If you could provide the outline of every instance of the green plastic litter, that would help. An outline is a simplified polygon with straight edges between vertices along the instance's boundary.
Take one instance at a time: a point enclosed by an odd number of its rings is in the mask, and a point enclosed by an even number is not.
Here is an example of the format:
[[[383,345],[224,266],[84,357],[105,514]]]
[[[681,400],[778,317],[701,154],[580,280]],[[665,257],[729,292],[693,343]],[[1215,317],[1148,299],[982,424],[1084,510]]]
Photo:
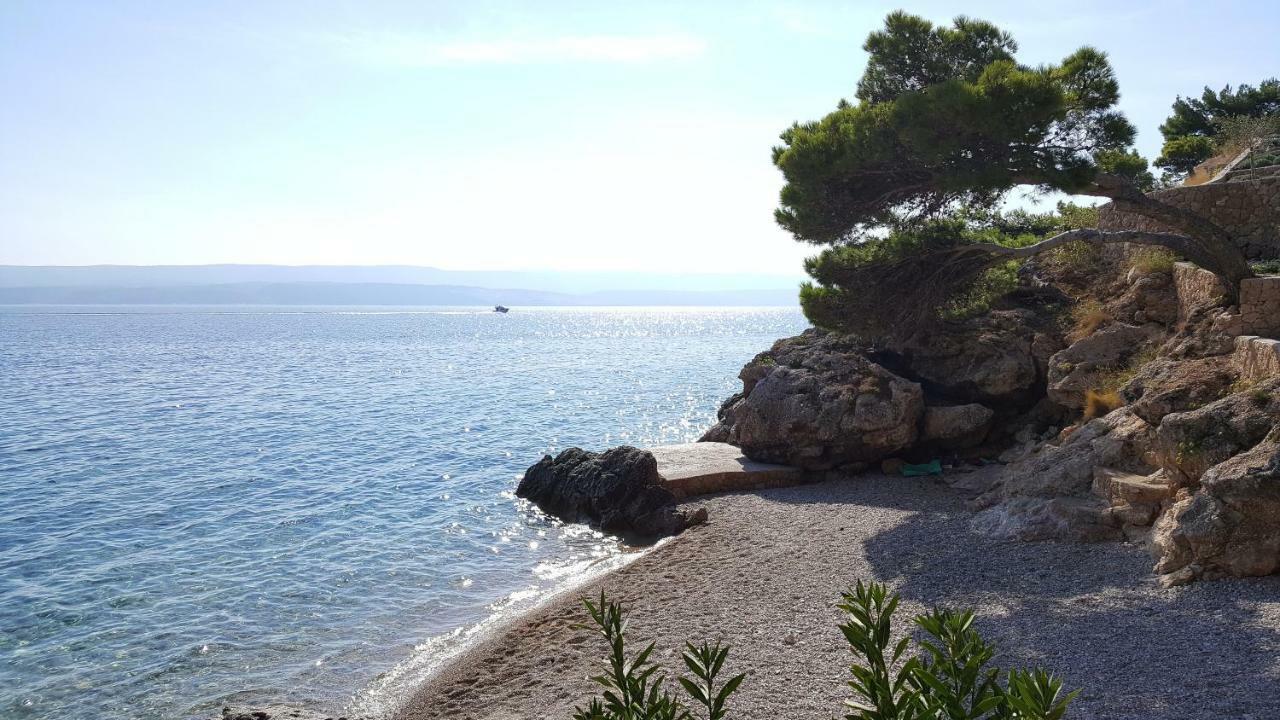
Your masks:
[[[903,464],[901,471],[902,475],[910,477],[914,476],[935,475],[942,474],[942,467],[939,459],[934,459],[928,463],[922,464]]]

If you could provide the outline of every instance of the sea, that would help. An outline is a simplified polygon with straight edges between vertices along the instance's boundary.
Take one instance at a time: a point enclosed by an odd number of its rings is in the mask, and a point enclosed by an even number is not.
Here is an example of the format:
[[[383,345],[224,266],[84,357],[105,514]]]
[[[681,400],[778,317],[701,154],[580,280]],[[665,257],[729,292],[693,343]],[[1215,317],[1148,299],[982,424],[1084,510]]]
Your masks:
[[[541,457],[571,447],[647,446],[693,441],[712,423],[721,400],[741,387],[736,373],[754,354],[808,326],[795,308],[515,308],[505,315],[486,308],[0,306],[0,717],[17,719],[208,718],[224,705],[291,702],[326,711],[377,715],[394,709],[419,682],[487,629],[641,553],[587,527],[556,522],[513,495],[523,470]]]

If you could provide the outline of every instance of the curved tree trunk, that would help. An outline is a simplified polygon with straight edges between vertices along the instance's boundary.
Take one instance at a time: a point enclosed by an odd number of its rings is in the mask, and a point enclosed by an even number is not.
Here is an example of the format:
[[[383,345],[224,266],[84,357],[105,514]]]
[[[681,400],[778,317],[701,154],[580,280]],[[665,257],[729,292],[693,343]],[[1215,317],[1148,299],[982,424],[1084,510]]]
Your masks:
[[[1218,275],[1223,281],[1231,300],[1238,299],[1240,281],[1254,276],[1246,257],[1230,234],[1201,215],[1146,195],[1127,179],[1116,175],[1100,174],[1091,190],[1093,194],[1111,199],[1118,208],[1154,220],[1186,234],[1181,236],[1161,233],[1138,233],[1148,240],[1132,239],[1122,241],[1161,245],[1181,254],[1198,265]],[[1102,233],[1104,243],[1117,233]]]

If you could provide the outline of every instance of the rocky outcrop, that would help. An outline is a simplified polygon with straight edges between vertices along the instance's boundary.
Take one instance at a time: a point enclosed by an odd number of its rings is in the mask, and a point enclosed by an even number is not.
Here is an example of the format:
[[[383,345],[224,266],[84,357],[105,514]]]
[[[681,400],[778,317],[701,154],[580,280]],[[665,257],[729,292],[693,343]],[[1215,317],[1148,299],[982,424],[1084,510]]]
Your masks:
[[[1129,359],[1158,336],[1159,330],[1147,325],[1140,326],[1115,323],[1077,341],[1051,358],[1047,372],[1048,397],[1063,407],[1078,409],[1084,407],[1086,391],[1097,387],[1103,374],[1123,368]]]
[[[1147,272],[1135,267],[1128,274],[1126,278],[1127,288],[1122,296],[1110,305],[1111,315],[1124,321],[1139,325],[1153,322],[1168,326],[1175,323],[1178,319],[1179,309],[1177,290],[1171,272]]]
[[[740,371],[744,391],[728,400],[720,410],[720,420],[702,439],[725,442],[739,446],[747,457],[758,461],[788,464],[814,471],[839,467],[863,467],[911,447],[917,439],[919,422],[924,408],[922,388],[869,360],[859,347],[847,339],[811,329],[800,336],[778,341],[771,350],[757,356]]]
[[[1178,361],[1167,358],[1158,358],[1144,365],[1120,390],[1121,399],[1140,417],[1155,426],[1167,415],[1202,407],[1224,396],[1238,377],[1232,365],[1217,357]]]
[[[527,470],[516,491],[517,496],[530,500],[545,512],[570,522],[588,522],[610,532],[641,541],[675,534],[706,519],[706,510],[688,511],[678,507],[674,495],[662,486],[653,454],[633,447],[621,446],[599,453],[573,448],[566,449],[553,458],[548,455]]]
[[[1231,395],[1194,410],[1166,415],[1159,425],[1156,444],[1157,460],[1177,487],[1193,487],[1208,469],[1257,444],[1270,432],[1280,415],[1280,378],[1262,383],[1250,390]]]
[[[1031,309],[995,310],[985,315],[959,322],[951,323],[894,344],[886,350],[886,365],[921,382],[929,394],[958,403],[979,403],[989,406],[1028,408],[1040,397],[1044,365],[1050,355],[1061,347],[1054,335],[1036,330],[1041,320]]]
[[[992,424],[994,413],[991,409],[976,403],[954,406],[930,406],[925,408],[919,442],[922,447],[944,450],[953,450],[974,447],[984,440]]]
[[[1079,427],[1059,444],[1046,444],[1005,467],[999,486],[978,500],[978,506],[984,508],[974,519],[974,528],[989,535],[1010,539],[1035,540],[1049,539],[1095,541],[1120,539],[1122,522],[1112,515],[1109,503],[1091,493],[1096,467],[1106,467],[1139,472],[1150,471],[1153,459],[1154,428],[1127,409],[1122,409]]]
[[[1280,570],[1280,432],[1279,428],[1271,431],[1258,445],[1207,470],[1202,477],[1198,492],[1184,494],[1157,523],[1153,532],[1152,547],[1157,572],[1168,575],[1167,584],[1177,584],[1199,577],[1267,575]]]

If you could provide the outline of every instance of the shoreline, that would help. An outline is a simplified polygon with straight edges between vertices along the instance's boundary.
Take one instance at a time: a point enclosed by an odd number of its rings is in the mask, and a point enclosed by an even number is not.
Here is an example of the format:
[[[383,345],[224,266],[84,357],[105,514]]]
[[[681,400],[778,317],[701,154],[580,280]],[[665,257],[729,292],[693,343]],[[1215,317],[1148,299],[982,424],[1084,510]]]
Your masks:
[[[352,695],[352,699],[338,713],[322,713],[322,717],[383,718],[394,717],[407,697],[416,696],[420,689],[475,650],[515,629],[526,619],[576,591],[611,574],[621,571],[650,552],[674,539],[665,538],[650,546],[625,546],[617,553],[593,562],[582,574],[540,594],[527,605],[503,608],[478,621],[429,638],[415,646],[413,653],[390,669],[369,681]],[[421,652],[432,644],[440,644],[440,652]],[[495,601],[494,605],[509,599],[509,595]]]
[[[1231,580],[1164,590],[1156,585],[1145,548],[1122,544],[1018,543],[989,540],[970,531],[964,494],[937,481],[868,474],[793,487],[695,498],[690,504],[708,506],[710,522],[646,551],[625,566],[553,594],[461,650],[417,686],[390,718],[412,720],[441,717],[511,720],[533,716],[566,717],[596,692],[589,679],[605,651],[581,608],[580,597],[594,597],[602,588],[629,611],[632,648],[656,640],[655,658],[669,673],[678,673],[683,641],[722,640],[732,646],[725,670],[749,674],[730,709],[738,718],[831,718],[846,697],[849,653],[838,631],[838,593],[860,579],[886,581],[904,597],[896,628],[908,628],[911,616],[933,605],[975,608],[978,629],[998,646],[997,664],[1005,667],[1038,664],[1064,677],[1066,688],[1083,690],[1070,715],[1094,718],[1246,716],[1280,716],[1280,699],[1270,690],[1280,678],[1280,577]]]

